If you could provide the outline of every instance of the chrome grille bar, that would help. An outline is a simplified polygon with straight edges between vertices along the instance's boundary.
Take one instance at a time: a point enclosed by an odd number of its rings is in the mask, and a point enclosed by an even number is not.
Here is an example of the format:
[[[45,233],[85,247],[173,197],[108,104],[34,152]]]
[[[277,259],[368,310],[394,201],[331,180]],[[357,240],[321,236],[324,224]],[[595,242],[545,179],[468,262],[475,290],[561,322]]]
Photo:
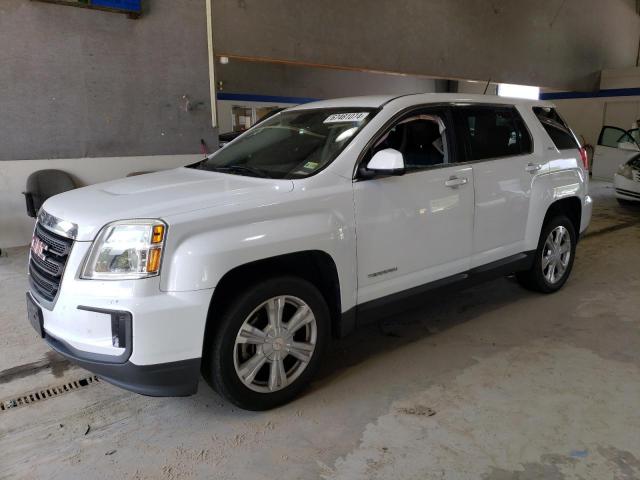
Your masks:
[[[29,277],[32,293],[46,302],[53,303],[59,291],[65,267],[73,244],[73,240],[62,236],[47,229],[38,220],[34,232],[34,239],[30,253],[29,272]],[[33,244],[38,244],[39,248],[34,249]]]

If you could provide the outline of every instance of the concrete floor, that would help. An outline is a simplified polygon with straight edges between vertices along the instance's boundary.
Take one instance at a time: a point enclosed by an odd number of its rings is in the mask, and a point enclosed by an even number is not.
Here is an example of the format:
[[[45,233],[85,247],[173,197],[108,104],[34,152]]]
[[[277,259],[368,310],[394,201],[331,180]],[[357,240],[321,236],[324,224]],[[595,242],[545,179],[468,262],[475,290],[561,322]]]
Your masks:
[[[451,295],[436,303],[362,330],[334,344],[323,373],[301,399],[271,412],[253,413],[231,408],[202,382],[198,394],[188,398],[148,398],[126,392],[103,382],[28,406],[0,411],[0,478],[217,479],[518,479],[640,479],[640,209],[622,208],[613,199],[610,184],[593,184],[596,212],[587,237],[580,243],[572,276],[562,292],[547,297],[523,290],[511,279],[502,279]],[[26,323],[24,304],[26,249],[11,249],[0,263],[0,401],[38,388],[84,377],[86,373],[51,354]]]

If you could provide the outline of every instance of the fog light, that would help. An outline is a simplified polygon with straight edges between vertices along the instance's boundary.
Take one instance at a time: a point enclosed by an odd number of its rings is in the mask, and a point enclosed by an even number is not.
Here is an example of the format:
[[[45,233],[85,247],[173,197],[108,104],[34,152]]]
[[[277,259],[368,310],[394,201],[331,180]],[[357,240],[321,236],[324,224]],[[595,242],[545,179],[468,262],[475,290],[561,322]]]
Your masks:
[[[131,321],[131,315],[127,312],[112,312],[111,318],[112,345],[117,348],[127,348],[127,326]]]

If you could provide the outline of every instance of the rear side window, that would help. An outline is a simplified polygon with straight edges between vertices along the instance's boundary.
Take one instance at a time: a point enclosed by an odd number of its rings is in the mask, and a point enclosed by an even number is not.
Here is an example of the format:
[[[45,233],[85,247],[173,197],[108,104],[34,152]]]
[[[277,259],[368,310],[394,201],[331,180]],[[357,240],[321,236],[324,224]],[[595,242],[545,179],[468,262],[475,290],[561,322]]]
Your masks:
[[[544,107],[533,107],[533,111],[550,137],[554,144],[558,150],[573,149],[578,149],[580,146],[569,128],[558,114],[554,108]]]
[[[532,153],[532,143],[530,135],[521,117],[514,107],[496,107],[484,106],[482,107],[457,107],[456,112],[459,130],[464,141],[464,149],[467,153],[467,160],[478,160]]]

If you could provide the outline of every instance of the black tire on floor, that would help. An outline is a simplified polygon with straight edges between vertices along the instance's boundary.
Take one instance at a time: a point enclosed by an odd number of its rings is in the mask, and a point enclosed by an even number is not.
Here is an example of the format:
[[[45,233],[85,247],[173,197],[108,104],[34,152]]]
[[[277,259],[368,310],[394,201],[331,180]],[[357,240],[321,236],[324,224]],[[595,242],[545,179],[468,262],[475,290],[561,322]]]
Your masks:
[[[573,224],[569,218],[564,215],[558,215],[549,219],[543,226],[535,255],[534,261],[531,269],[517,273],[516,277],[521,285],[528,289],[539,292],[546,293],[552,293],[558,291],[564,284],[570,275],[575,257],[575,253],[577,242],[577,234]],[[545,243],[547,238],[552,231],[560,225],[567,229],[571,242],[569,262],[562,276],[554,283],[550,283],[544,276],[542,266],[542,259],[545,247]]]
[[[282,276],[268,279],[249,287],[235,298],[217,321],[219,323],[209,345],[205,345],[203,376],[212,388],[232,403],[241,408],[254,411],[267,410],[291,401],[307,386],[316,373],[330,337],[330,313],[324,297],[314,285],[300,277]],[[261,304],[271,298],[285,295],[297,297],[306,303],[312,311],[316,321],[316,345],[310,361],[306,367],[294,381],[283,389],[267,393],[257,392],[247,387],[238,376],[234,363],[234,347],[237,336],[245,320]]]

